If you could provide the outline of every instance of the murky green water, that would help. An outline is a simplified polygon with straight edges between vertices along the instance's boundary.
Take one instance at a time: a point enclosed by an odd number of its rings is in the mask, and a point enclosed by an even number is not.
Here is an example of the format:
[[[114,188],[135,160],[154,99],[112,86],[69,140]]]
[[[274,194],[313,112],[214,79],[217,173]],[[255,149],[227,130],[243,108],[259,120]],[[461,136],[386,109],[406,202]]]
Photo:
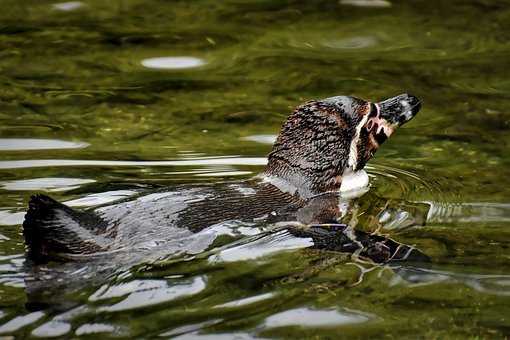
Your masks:
[[[380,0],[304,1],[89,1],[65,3],[4,0],[0,17],[0,330],[6,336],[153,336],[194,338],[200,336],[280,338],[395,337],[417,338],[501,338],[510,334],[510,156],[510,1],[392,1]],[[20,224],[30,195],[41,191],[74,206],[88,207],[131,195],[142,189],[176,184],[246,179],[262,170],[272,139],[289,110],[305,100],[343,94],[376,100],[408,91],[423,99],[423,111],[385,144],[370,164],[371,190],[360,203],[358,228],[378,231],[406,244],[414,244],[433,260],[425,267],[380,266],[343,254],[290,247],[283,234],[231,246],[231,256],[204,255],[188,262],[177,259],[135,268],[56,297],[53,304],[38,305],[26,291],[25,277],[31,275],[24,265],[24,247]],[[386,203],[398,207],[390,217],[376,209]]]

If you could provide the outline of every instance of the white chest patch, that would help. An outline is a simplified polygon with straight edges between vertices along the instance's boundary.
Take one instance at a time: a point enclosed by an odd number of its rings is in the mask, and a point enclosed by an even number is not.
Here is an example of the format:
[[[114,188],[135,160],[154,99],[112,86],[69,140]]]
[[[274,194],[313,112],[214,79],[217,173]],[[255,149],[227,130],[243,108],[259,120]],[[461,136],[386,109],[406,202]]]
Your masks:
[[[340,192],[344,193],[345,192],[349,192],[364,191],[363,189],[367,188],[369,182],[369,178],[367,173],[363,170],[358,170],[360,171],[345,173],[342,177],[342,181],[341,185]]]
[[[362,119],[356,128],[355,134],[351,142],[350,147],[348,162],[348,166],[352,169],[355,169],[358,161],[358,149],[357,145],[362,127],[366,124],[369,115],[367,113]]]

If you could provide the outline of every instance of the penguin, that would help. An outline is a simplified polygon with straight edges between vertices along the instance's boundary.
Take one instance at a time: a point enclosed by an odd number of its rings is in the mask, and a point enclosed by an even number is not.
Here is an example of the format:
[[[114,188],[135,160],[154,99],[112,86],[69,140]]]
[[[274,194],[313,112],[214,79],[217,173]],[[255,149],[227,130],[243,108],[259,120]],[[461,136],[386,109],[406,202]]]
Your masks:
[[[297,107],[286,119],[269,155],[265,171],[251,179],[234,183],[181,185],[144,193],[122,201],[84,210],[75,210],[43,194],[37,194],[31,197],[23,224],[23,230],[28,258],[35,263],[82,261],[122,254],[140,254],[136,262],[142,262],[146,254],[164,252],[169,249],[178,249],[180,253],[198,253],[208,248],[213,242],[208,231],[231,220],[249,226],[272,225],[288,229],[294,236],[311,238],[315,248],[354,253],[380,263],[411,258],[425,259],[426,255],[415,249],[381,236],[350,229],[342,220],[346,213],[343,207],[347,193],[367,188],[368,178],[363,169],[381,145],[401,126],[412,119],[421,108],[421,101],[411,94],[402,94],[379,102],[372,102],[349,96],[338,96],[307,102]]]

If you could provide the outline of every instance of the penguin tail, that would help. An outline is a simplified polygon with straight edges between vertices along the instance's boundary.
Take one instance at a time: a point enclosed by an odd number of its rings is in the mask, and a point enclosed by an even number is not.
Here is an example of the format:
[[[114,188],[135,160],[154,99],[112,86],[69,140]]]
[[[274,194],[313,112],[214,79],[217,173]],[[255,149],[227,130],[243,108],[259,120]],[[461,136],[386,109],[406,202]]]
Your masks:
[[[68,255],[75,255],[90,254],[107,250],[109,241],[107,237],[100,235],[106,231],[106,223],[93,213],[77,211],[45,195],[39,194],[31,197],[28,210],[23,223],[23,233],[27,248],[28,258],[37,263],[43,263],[52,260],[63,260]]]

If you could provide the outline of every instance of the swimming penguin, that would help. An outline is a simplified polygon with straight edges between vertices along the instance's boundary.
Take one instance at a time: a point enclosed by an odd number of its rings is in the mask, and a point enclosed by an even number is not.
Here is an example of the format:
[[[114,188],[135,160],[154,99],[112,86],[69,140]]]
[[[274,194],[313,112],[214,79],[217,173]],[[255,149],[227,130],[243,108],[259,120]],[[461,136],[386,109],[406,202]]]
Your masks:
[[[398,127],[412,119],[420,109],[420,101],[412,95],[402,94],[377,103],[347,96],[339,96],[308,102],[296,108],[285,122],[269,155],[266,169],[262,174],[250,180],[234,183],[179,186],[141,194],[133,198],[83,211],[75,210],[44,195],[36,195],[31,197],[23,225],[28,257],[35,263],[43,263],[51,260],[68,261],[107,256],[120,253],[145,254],[173,249],[183,253],[199,253],[211,245],[209,230],[230,221],[251,225],[270,224],[287,228],[295,236],[312,238],[315,247],[359,254],[377,262],[406,258],[415,250],[388,238],[350,229],[342,220],[346,212],[341,203],[345,201],[343,192],[353,188],[347,182],[348,178],[361,178],[364,186],[369,179],[361,171],[380,146]]]

